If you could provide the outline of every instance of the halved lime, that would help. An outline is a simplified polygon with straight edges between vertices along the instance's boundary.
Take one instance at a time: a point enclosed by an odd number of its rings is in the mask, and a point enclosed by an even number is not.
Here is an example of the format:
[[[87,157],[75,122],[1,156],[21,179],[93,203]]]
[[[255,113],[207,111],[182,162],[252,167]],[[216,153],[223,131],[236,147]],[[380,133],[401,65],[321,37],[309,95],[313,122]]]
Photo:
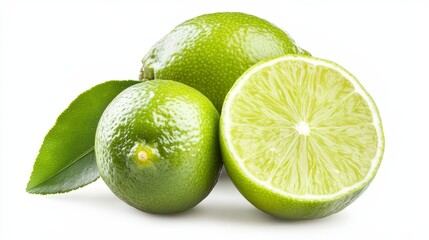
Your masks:
[[[227,171],[240,192],[255,206],[268,214],[289,219],[307,219],[323,217],[342,210],[358,197],[374,177],[381,162],[384,149],[384,138],[381,120],[375,103],[356,78],[342,67],[333,62],[308,56],[288,55],[259,63],[251,68],[240,77],[227,95],[223,106],[220,127],[222,153]]]

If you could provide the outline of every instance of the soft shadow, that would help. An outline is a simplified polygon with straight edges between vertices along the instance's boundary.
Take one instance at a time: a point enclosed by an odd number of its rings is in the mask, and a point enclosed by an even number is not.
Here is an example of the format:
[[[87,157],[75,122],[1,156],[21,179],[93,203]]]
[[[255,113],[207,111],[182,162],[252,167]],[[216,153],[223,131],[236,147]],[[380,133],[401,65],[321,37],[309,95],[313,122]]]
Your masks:
[[[177,219],[181,221],[185,219],[199,220],[209,222],[226,222],[242,224],[272,225],[306,226],[310,226],[314,224],[338,224],[347,222],[347,211],[343,211],[334,215],[319,219],[309,220],[300,220],[296,221],[286,220],[271,216],[259,210],[250,204],[242,197],[234,186],[226,171],[223,171],[218,180],[217,184],[208,198],[216,197],[213,199],[207,199],[192,209],[181,213],[161,215],[146,213],[127,205],[117,197],[105,186],[91,186],[86,189],[81,189],[66,194],[52,195],[47,195],[46,198],[53,201],[92,207],[105,210],[117,209],[119,211],[127,211],[131,214],[160,219],[165,219],[169,221]]]
[[[226,222],[248,224],[252,224],[271,223],[279,220],[266,214],[251,206],[217,204],[213,204],[209,205],[205,204],[207,205],[197,207],[188,212],[190,218],[195,218],[207,221]]]
[[[172,214],[167,214],[161,215],[155,214],[151,214],[139,212],[136,208],[134,212],[137,214],[141,214],[143,218],[148,216],[159,219],[164,219],[169,221],[177,219],[177,220],[182,221],[185,219],[189,219],[193,221],[199,220],[203,221],[212,222],[232,222],[245,224],[262,223],[269,223],[273,221],[278,221],[278,219],[274,218],[263,213],[252,207],[235,206],[227,205],[229,206],[211,205],[206,205],[202,206],[198,206],[194,208],[184,212]]]
[[[314,226],[338,224],[347,222],[347,214],[335,214],[324,218],[309,220],[288,220],[268,215],[252,206],[234,205],[227,205],[215,204],[207,205],[202,206],[198,206],[190,210],[181,213],[162,215],[150,214],[152,218],[163,219],[170,221],[173,219],[177,219],[181,221],[185,219],[199,220],[209,222],[220,222],[224,223],[227,222],[237,224],[252,225],[283,226],[298,226],[309,227]],[[140,214],[146,215],[146,213],[140,212]]]
[[[226,171],[225,167],[222,167],[222,170],[220,175],[218,179],[219,183],[221,181],[231,181],[229,176],[228,175],[227,171]]]
[[[54,195],[47,195],[46,198],[53,201],[60,201],[64,203],[71,204],[76,204],[84,206],[94,206],[100,208],[109,209],[113,207],[117,207],[118,205],[122,205],[123,202],[118,198],[111,192],[107,190],[108,191],[96,191],[92,192],[88,191],[81,191],[79,189],[74,192],[64,194]]]

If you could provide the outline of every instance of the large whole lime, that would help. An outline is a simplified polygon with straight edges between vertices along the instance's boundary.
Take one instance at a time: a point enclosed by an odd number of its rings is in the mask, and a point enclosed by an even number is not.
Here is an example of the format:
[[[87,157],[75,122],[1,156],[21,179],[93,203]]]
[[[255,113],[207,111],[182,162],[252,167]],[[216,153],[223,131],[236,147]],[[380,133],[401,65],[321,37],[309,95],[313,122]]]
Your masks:
[[[103,113],[97,128],[95,143],[95,150],[97,162],[101,177],[112,191],[121,199],[130,205],[147,212],[154,213],[171,213],[183,211],[195,206],[207,196],[216,183],[222,165],[218,143],[218,127],[219,115],[213,104],[202,94],[189,86],[173,81],[155,80],[142,82],[126,89],[116,97]]]
[[[225,96],[237,78],[252,65],[264,59],[289,54],[309,54],[304,50],[298,47],[289,35],[266,20],[247,14],[235,12],[224,12],[199,16],[180,24],[153,46],[143,59],[143,65],[140,78],[153,79],[169,79],[181,82],[195,88],[208,97],[220,112],[223,101]]]

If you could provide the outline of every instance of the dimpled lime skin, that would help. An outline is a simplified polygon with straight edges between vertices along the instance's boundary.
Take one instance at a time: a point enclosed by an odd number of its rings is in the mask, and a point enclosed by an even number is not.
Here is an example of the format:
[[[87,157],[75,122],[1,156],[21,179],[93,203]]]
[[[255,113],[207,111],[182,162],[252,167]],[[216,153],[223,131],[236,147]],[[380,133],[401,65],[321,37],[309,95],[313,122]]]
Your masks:
[[[266,20],[247,14],[235,12],[223,12],[203,15],[184,22],[176,27],[152,47],[142,60],[143,64],[140,79],[169,79],[184,83],[198,90],[208,97],[220,112],[224,98],[236,79],[251,66],[260,61],[269,58],[289,54],[310,54],[297,46],[288,34]]]
[[[98,169],[103,180],[118,197],[130,205],[143,211],[151,213],[163,214],[181,212],[194,207],[207,196],[216,183],[222,166],[218,141],[218,128],[219,114],[210,101],[202,94],[193,88],[177,82],[162,80],[153,80],[140,83],[128,88],[118,95],[107,108],[101,118],[96,132],[95,149]],[[149,161],[142,164],[136,160],[139,149],[148,149]]]

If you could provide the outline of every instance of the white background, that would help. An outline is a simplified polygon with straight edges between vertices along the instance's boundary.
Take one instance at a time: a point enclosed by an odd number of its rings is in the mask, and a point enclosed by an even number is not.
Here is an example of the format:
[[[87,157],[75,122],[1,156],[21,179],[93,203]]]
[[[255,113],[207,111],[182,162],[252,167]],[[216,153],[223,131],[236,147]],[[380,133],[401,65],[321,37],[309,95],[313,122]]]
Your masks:
[[[359,1],[347,3],[343,1],[241,1],[237,0],[207,1],[78,0],[72,1],[50,0],[0,0],[0,218],[0,239],[158,239],[162,237],[196,239],[273,239],[429,239],[428,228],[429,202],[428,193],[429,158],[427,153],[429,148],[429,73],[429,5],[412,1]],[[59,115],[78,94],[99,83],[112,79],[136,79],[141,65],[139,60],[153,44],[175,26],[185,20],[201,14],[219,11],[241,11],[267,19],[288,32],[299,44],[316,56],[336,61],[357,76],[377,103],[384,123],[386,149],[382,165],[372,185],[357,201],[340,213],[318,220],[292,222],[275,219],[258,211],[241,196],[227,177],[223,176],[211,194],[197,207],[185,213],[171,216],[150,215],[131,208],[113,195],[101,180],[82,189],[63,195],[40,196],[27,194],[25,188],[42,140]]]

